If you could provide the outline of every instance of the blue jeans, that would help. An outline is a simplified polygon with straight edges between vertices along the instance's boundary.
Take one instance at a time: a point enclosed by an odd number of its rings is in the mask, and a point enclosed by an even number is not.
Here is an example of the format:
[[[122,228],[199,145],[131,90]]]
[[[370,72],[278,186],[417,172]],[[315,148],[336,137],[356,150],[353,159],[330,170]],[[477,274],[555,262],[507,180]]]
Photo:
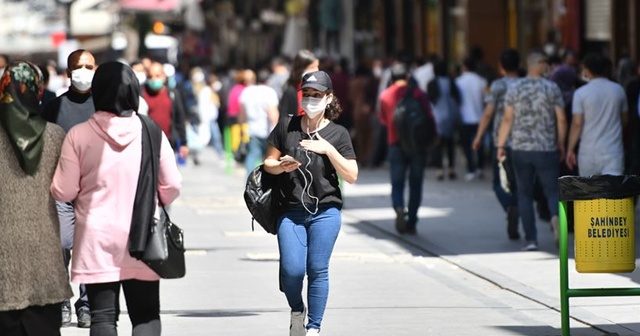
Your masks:
[[[528,241],[537,241],[537,233],[533,203],[536,179],[536,176],[547,198],[550,214],[552,217],[558,215],[558,191],[559,161],[559,152],[520,151],[513,150],[513,165],[516,175],[518,190],[518,206],[520,215],[525,233],[525,239]]]
[[[404,207],[404,195],[405,183],[407,171],[409,172],[409,190],[408,217],[407,228],[415,228],[417,221],[417,214],[422,198],[422,190],[424,173],[426,161],[426,154],[417,154],[409,155],[403,152],[401,148],[397,145],[391,145],[389,148],[389,154],[390,170],[392,189],[391,196],[392,200],[392,204],[394,208]]]
[[[498,161],[496,158],[496,152],[495,147],[492,153],[493,161],[493,189],[501,205],[506,212],[509,208],[518,206],[517,195],[517,181],[510,179],[510,193],[508,193],[502,188],[499,175],[499,166]],[[506,156],[505,165],[513,167],[512,158],[513,154],[510,148],[506,148]]]
[[[222,136],[218,125],[218,121],[216,120],[212,120],[210,126],[211,136],[210,143],[219,155],[223,155],[224,151],[222,140]]]
[[[302,295],[303,283],[305,272],[308,277],[308,291],[307,295],[308,307],[308,329],[320,329],[327,301],[329,289],[329,278],[328,274],[329,262],[341,225],[341,214],[339,209],[332,205],[321,205],[316,215],[310,215],[301,205],[289,210],[281,217],[277,234],[280,256],[280,265],[281,287],[285,294],[292,311],[302,311],[304,305]]]
[[[266,154],[267,144],[267,139],[260,138],[252,136],[249,141],[247,155],[244,162],[247,174],[250,174],[253,169],[262,162]]]

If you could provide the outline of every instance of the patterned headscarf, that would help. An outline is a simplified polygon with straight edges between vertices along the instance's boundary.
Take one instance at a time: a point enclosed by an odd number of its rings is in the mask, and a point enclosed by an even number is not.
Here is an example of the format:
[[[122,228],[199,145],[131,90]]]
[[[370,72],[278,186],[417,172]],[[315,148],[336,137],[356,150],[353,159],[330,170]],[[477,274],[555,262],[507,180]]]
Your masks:
[[[44,134],[46,126],[46,122],[38,113],[39,104],[44,88],[42,80],[42,74],[39,68],[31,63],[21,61],[10,64],[0,79],[0,123],[7,133],[22,169],[29,175],[34,175],[37,171],[41,158],[44,145]]]

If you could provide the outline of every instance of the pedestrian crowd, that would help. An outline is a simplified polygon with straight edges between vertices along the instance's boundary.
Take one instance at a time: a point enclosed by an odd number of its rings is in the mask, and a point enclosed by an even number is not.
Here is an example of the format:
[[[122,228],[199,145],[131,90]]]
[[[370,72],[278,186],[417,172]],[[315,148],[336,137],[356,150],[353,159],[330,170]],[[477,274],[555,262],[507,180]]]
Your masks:
[[[608,57],[591,52],[580,59],[569,49],[561,57],[534,50],[523,56],[514,49],[503,50],[498,60],[484,61],[481,48],[475,48],[456,66],[436,54],[413,62],[402,53],[384,60],[364,60],[352,65],[345,59],[317,56],[309,50],[300,50],[293,59],[278,57],[248,69],[213,68],[198,64],[175,66],[145,57],[127,64],[120,62],[98,63],[89,50],[72,51],[61,76],[53,61],[40,66],[0,56],[0,170],[6,181],[0,186],[1,206],[0,223],[21,223],[5,229],[0,241],[0,283],[0,329],[3,335],[59,335],[59,327],[72,321],[70,279],[81,286],[75,308],[79,328],[91,328],[91,335],[116,335],[121,287],[124,292],[134,335],[160,335],[159,276],[128,252],[134,198],[140,169],[142,124],[137,115],[147,115],[163,132],[158,175],[158,202],[166,207],[179,195],[181,180],[178,165],[201,165],[200,153],[209,146],[221,160],[229,153],[248,176],[258,167],[263,173],[277,176],[278,238],[281,288],[291,309],[290,336],[319,335],[329,290],[328,263],[341,226],[341,182],[355,183],[359,167],[373,170],[388,161],[391,205],[395,213],[395,229],[401,234],[417,234],[426,167],[434,167],[437,181],[456,180],[458,144],[466,162],[464,181],[484,179],[486,165],[491,162],[492,187],[505,213],[507,238],[517,240],[524,234],[524,250],[538,250],[536,217],[548,221],[558,240],[558,177],[565,175],[640,174],[640,68],[631,59],[623,59],[615,69]],[[308,293],[306,303],[301,294],[306,274]]]

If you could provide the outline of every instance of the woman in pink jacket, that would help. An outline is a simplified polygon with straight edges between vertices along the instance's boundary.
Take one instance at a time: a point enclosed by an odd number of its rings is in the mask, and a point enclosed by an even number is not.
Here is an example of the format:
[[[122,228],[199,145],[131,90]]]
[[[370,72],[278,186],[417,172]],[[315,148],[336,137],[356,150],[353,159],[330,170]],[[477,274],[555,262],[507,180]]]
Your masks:
[[[135,113],[141,91],[136,76],[129,66],[116,62],[110,62],[100,66],[96,72],[92,84],[92,93],[96,112],[91,119],[72,128],[65,139],[60,159],[50,190],[56,200],[75,203],[76,224],[71,274],[71,281],[86,284],[91,312],[91,336],[117,335],[116,323],[119,315],[119,292],[122,285],[135,336],[160,335],[161,331],[159,312],[159,276],[143,263],[131,257],[129,253],[128,242],[137,183],[141,161],[141,122]],[[158,187],[159,197],[163,204],[168,205],[178,196],[181,183],[181,176],[177,168],[174,155],[167,138],[163,136],[161,149]]]

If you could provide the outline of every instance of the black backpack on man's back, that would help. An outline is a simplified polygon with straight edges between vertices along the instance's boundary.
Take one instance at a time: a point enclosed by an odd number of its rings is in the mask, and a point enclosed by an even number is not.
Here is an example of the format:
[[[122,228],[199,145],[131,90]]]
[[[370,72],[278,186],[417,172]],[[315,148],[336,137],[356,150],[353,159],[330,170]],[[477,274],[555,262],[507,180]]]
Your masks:
[[[398,136],[400,146],[405,153],[410,154],[424,154],[433,143],[437,135],[437,130],[434,118],[426,112],[422,101],[415,98],[415,90],[419,90],[417,82],[412,78],[410,78],[406,93],[399,101],[393,113],[393,123],[396,129]]]

